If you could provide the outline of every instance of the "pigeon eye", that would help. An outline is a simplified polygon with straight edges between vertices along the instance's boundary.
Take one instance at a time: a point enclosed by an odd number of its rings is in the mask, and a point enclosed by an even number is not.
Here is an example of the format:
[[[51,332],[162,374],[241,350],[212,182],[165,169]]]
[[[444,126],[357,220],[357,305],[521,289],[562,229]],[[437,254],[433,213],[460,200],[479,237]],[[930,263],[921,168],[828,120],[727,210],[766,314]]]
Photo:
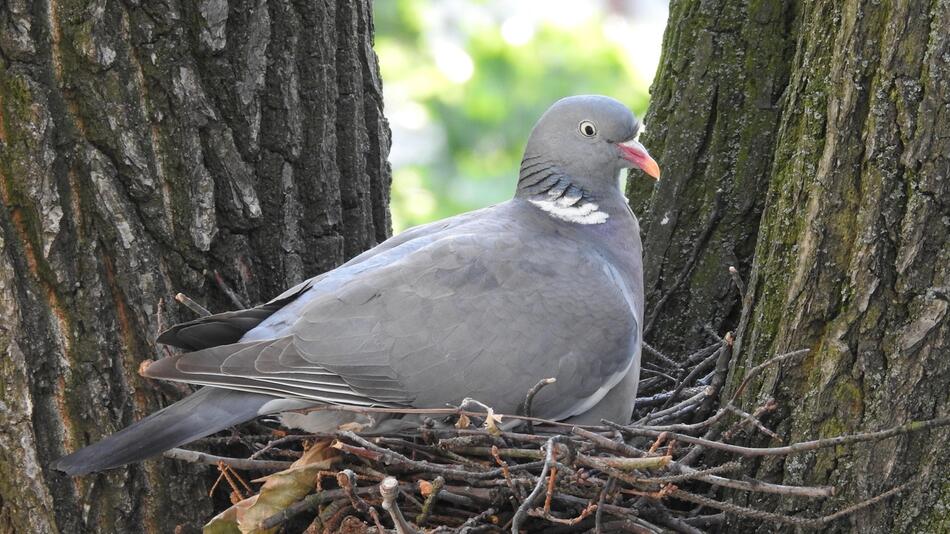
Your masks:
[[[592,122],[584,120],[579,125],[579,129],[582,134],[587,137],[593,137],[596,133],[596,128]]]

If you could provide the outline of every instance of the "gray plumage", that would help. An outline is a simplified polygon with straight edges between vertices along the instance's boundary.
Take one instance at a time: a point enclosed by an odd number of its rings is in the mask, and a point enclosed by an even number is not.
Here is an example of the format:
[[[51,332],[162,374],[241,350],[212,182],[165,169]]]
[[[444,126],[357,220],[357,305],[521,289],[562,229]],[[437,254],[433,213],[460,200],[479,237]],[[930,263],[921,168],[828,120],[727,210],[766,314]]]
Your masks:
[[[643,308],[641,249],[638,224],[617,185],[622,168],[639,166],[655,175],[659,170],[635,139],[640,124],[622,104],[606,97],[588,96],[561,99],[539,120],[528,141],[515,197],[508,202],[406,231],[332,271],[308,280],[261,307],[207,317],[178,325],[163,333],[158,341],[190,351],[151,363],[144,376],[211,386],[91,446],[56,461],[52,467],[76,475],[133,462],[260,415],[320,404],[407,407],[440,407],[470,397],[485,402],[501,413],[515,413],[528,389],[544,377],[558,378],[535,398],[534,413],[539,417],[585,421],[630,419],[638,379]],[[319,413],[289,423],[325,429],[340,422],[339,414]]]

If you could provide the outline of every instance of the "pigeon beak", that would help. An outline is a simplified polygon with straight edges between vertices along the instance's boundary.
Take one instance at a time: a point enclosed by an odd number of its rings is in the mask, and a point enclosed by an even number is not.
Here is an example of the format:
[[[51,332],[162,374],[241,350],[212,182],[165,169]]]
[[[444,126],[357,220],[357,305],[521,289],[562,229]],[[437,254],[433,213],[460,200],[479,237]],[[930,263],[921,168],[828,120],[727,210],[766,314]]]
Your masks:
[[[657,180],[660,178],[660,169],[657,163],[649,154],[645,147],[634,139],[617,144],[623,158],[642,170],[647,174]]]

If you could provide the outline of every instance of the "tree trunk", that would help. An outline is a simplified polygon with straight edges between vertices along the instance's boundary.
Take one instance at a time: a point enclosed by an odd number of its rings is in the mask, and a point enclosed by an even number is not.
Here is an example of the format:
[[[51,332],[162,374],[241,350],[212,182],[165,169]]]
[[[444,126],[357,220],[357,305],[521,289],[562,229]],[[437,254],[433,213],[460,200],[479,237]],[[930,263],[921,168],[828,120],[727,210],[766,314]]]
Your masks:
[[[646,284],[653,291],[646,306],[655,316],[648,339],[670,350],[695,342],[695,327],[707,323],[719,330],[738,327],[737,353],[729,379],[733,389],[750,367],[778,353],[799,348],[812,349],[804,361],[774,369],[741,397],[749,409],[774,396],[783,409],[768,420],[787,441],[800,441],[950,414],[950,322],[947,318],[950,270],[950,3],[943,0],[928,2],[845,0],[764,2],[735,0],[673,1],[645,139],[664,168],[664,180],[652,195],[634,180],[630,193],[645,214]],[[739,503],[786,512],[829,512],[913,479],[920,482],[902,494],[830,528],[858,532],[934,532],[950,530],[950,431],[943,429],[881,441],[759,462],[757,477],[792,484],[833,484],[839,489],[837,497],[814,506],[794,499],[748,501],[744,495],[733,496]],[[743,308],[727,268],[734,265],[749,281]],[[774,526],[742,525],[747,530],[772,531]]]
[[[52,459],[97,440],[179,396],[177,390],[138,377],[139,363],[162,355],[152,342],[161,326],[193,317],[174,304],[173,295],[181,290],[216,311],[238,306],[215,280],[216,274],[247,303],[262,301],[304,278],[333,267],[389,236],[389,128],[382,114],[381,89],[373,46],[369,0],[327,2],[247,0],[120,1],[112,0],[10,0],[0,8],[0,222],[0,313],[4,318],[0,328],[0,532],[170,532],[178,524],[200,525],[211,513],[205,482],[209,470],[161,460],[73,480],[45,468]]]

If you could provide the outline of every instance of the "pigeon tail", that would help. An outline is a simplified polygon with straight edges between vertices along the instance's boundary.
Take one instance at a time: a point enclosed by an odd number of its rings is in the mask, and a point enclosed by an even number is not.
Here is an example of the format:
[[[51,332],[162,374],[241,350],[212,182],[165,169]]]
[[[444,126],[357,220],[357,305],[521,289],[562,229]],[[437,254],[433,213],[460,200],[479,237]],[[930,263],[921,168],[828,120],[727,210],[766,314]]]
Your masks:
[[[149,458],[165,451],[257,417],[268,402],[275,400],[274,396],[210,387],[206,387],[182,400],[157,412],[98,442],[63,457],[52,463],[51,467],[72,476],[76,476],[117,467]]]

